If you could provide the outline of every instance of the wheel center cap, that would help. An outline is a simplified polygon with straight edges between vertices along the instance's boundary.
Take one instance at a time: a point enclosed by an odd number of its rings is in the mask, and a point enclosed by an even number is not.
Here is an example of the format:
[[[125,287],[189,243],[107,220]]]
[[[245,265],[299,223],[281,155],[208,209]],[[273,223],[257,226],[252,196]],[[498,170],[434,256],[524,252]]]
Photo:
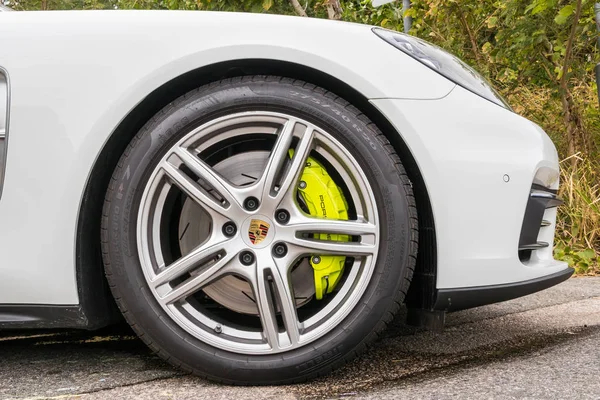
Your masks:
[[[262,248],[266,247],[272,243],[275,236],[275,227],[270,219],[263,215],[253,215],[245,220],[241,228],[241,232],[244,242],[251,248]]]

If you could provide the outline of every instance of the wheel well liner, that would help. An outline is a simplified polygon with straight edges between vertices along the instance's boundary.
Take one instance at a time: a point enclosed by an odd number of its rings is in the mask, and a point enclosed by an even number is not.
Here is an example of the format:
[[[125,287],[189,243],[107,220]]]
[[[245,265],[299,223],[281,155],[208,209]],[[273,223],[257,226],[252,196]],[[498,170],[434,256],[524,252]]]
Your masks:
[[[348,101],[360,110],[378,126],[394,147],[403,162],[413,186],[419,219],[419,250],[415,273],[406,300],[410,308],[431,308],[435,302],[436,254],[435,232],[432,212],[426,187],[415,160],[405,143],[390,122],[361,94],[346,83],[321,71],[301,65],[280,61],[260,59],[246,59],[229,61],[202,67],[177,77],[154,90],[125,117],[112,133],[99,154],[87,182],[79,212],[76,249],[76,273],[80,305],[89,329],[106,325],[120,318],[104,277],[100,244],[102,208],[106,191],[115,167],[130,141],[148,120],[161,109],[180,96],[200,86],[226,78],[247,75],[274,75],[304,80],[335,93]]]

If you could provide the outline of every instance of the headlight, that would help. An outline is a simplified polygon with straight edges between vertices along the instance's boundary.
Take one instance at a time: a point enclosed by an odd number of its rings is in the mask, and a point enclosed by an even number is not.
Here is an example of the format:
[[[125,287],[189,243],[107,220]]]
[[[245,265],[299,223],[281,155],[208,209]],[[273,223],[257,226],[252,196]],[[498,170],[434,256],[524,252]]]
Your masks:
[[[455,56],[436,46],[418,38],[397,32],[378,28],[373,28],[373,32],[390,44],[450,80],[468,90],[490,101],[510,110],[510,106],[506,102],[479,73]]]

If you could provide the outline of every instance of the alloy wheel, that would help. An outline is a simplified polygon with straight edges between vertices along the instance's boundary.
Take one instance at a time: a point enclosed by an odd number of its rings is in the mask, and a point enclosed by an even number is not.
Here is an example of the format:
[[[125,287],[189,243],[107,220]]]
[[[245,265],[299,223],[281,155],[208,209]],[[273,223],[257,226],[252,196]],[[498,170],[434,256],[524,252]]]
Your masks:
[[[369,183],[356,160],[332,135],[309,121],[285,113],[265,111],[247,111],[217,118],[187,133],[167,151],[151,173],[142,195],[137,227],[137,246],[143,272],[149,288],[162,309],[182,328],[198,339],[220,349],[242,354],[263,354],[283,352],[303,346],[326,335],[350,313],[366,290],[377,259],[379,245],[378,212]],[[351,211],[349,220],[322,218],[307,214],[297,193],[309,156],[321,160],[343,190]],[[342,255],[346,257],[344,276],[332,294],[321,300],[315,300],[311,265],[309,261],[328,255]],[[328,234],[347,235],[348,241],[327,240]]]

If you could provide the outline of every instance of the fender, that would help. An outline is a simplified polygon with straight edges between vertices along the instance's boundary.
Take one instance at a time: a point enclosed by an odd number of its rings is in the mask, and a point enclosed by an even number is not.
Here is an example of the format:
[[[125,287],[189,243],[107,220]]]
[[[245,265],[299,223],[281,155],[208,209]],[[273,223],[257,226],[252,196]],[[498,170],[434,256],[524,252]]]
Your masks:
[[[0,220],[18,228],[12,232],[0,232],[6,248],[0,255],[0,264],[6,266],[0,284],[0,303],[79,305],[75,266],[78,213],[90,172],[110,136],[135,107],[157,88],[186,73],[208,65],[231,60],[264,59],[294,63],[318,70],[345,82],[367,99],[390,97],[409,99],[441,98],[451,91],[455,85],[394,48],[373,34],[368,26],[304,18],[228,13],[186,12],[135,12],[135,20],[131,12],[102,11],[98,12],[0,13],[1,61],[11,77],[11,145],[8,153],[4,192],[0,208]],[[11,154],[28,154],[28,157],[11,157]],[[400,71],[411,80],[400,80]],[[32,290],[22,291],[18,287],[28,287]],[[398,75],[398,80],[386,79]],[[32,283],[31,274],[37,277]]]

